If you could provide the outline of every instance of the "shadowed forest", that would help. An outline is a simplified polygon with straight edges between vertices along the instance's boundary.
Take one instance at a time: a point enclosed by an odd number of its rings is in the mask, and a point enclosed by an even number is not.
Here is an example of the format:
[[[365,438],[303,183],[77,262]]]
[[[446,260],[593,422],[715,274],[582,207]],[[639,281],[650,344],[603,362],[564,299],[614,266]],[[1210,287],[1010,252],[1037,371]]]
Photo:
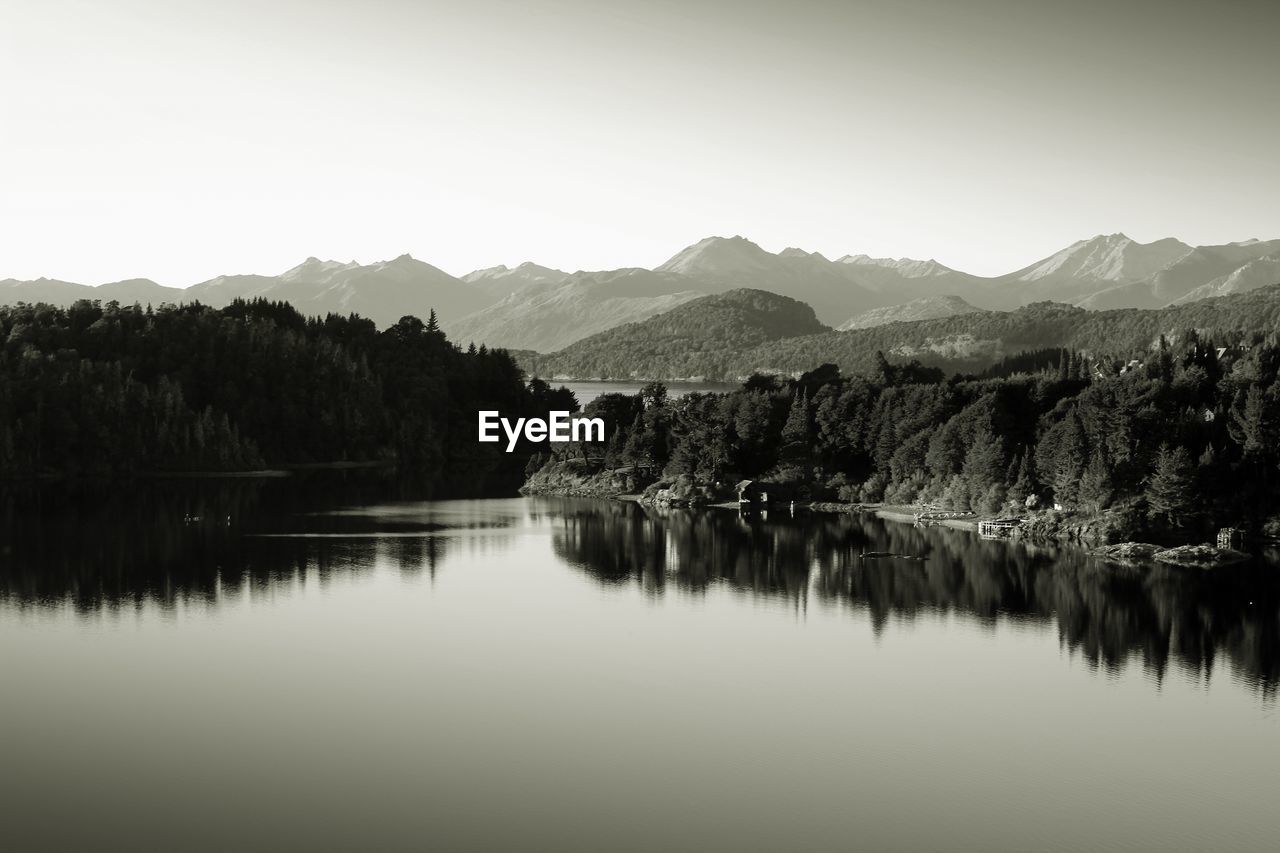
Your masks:
[[[409,316],[379,333],[373,322],[354,315],[307,318],[286,303],[238,300],[221,310],[195,305],[154,309],[81,301],[65,309],[44,305],[0,306],[0,477],[119,477],[158,472],[229,471],[334,462],[395,462],[408,477],[477,488],[484,483],[518,484],[527,451],[510,455],[475,441],[475,411],[484,407],[522,416],[575,407],[572,395],[525,379],[506,351],[459,347],[447,340],[431,315],[426,322]]]

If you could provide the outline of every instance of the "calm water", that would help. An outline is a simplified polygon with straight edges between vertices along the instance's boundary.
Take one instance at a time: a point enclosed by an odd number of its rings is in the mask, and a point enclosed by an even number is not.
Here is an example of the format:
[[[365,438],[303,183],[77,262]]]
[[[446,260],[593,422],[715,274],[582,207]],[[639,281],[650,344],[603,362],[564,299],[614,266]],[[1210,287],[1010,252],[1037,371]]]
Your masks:
[[[1246,568],[1219,574],[1109,571],[1074,555],[981,541],[961,532],[846,517],[739,519],[733,512],[657,513],[632,505],[552,499],[398,502],[352,487],[340,498],[287,483],[166,487],[114,502],[8,501],[0,518],[0,850],[802,851],[807,850],[1277,850],[1274,808],[1280,789],[1280,596],[1274,573]],[[864,549],[926,556],[924,561],[857,559]]]
[[[574,391],[580,405],[584,406],[599,396],[610,393],[637,394],[647,383],[616,381],[570,381],[568,382],[552,382],[555,386],[563,385]],[[687,393],[696,392],[702,393],[711,392],[720,393],[728,391],[738,390],[741,386],[737,384],[716,382],[684,382],[672,381],[663,383],[667,388],[670,397],[680,397]]]

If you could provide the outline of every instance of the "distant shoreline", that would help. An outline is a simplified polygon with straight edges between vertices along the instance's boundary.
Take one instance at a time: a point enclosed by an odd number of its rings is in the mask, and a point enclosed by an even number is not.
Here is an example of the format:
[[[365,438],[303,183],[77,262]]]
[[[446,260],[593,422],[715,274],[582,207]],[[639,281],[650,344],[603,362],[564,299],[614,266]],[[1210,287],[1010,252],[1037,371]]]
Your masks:
[[[239,479],[275,479],[288,478],[302,472],[328,470],[362,470],[395,468],[399,463],[394,460],[375,460],[371,461],[339,461],[291,464],[271,468],[221,471],[215,470],[173,470],[145,471],[123,477],[117,476],[98,477],[91,475],[42,474],[24,477],[14,477],[8,481],[13,484],[106,483],[127,482],[139,480],[174,480]]]

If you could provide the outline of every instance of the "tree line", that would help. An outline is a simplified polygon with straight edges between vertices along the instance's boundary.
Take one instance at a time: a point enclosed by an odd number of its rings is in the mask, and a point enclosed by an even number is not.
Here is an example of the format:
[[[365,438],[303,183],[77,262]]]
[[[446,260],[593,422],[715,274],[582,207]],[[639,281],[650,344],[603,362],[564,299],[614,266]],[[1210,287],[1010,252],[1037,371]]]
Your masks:
[[[1276,528],[1277,452],[1280,346],[1263,341],[1225,347],[1187,331],[1178,347],[1163,338],[1139,360],[1087,356],[1067,350],[1036,350],[994,366],[986,375],[952,375],[914,363],[894,365],[878,353],[872,371],[848,376],[831,363],[789,379],[754,374],[737,392],[667,398],[664,386],[654,383],[637,396],[608,394],[591,401],[584,413],[603,417],[612,428],[604,443],[560,447],[534,463],[641,472],[641,478],[708,498],[728,496],[738,478],[758,478],[815,499],[918,504],[990,514],[1056,507],[1102,518],[1125,532],[1181,533],[1247,523]]]
[[[475,484],[494,478],[518,480],[529,450],[524,446],[512,455],[475,441],[475,411],[485,407],[527,416],[577,405],[569,392],[529,382],[506,351],[457,346],[446,339],[431,315],[426,321],[408,316],[383,331],[359,315],[306,317],[284,302],[237,300],[221,310],[199,305],[147,307],[80,301],[65,309],[43,304],[0,307],[0,477],[118,477],[165,471],[226,471],[333,462],[394,462],[412,476]]]

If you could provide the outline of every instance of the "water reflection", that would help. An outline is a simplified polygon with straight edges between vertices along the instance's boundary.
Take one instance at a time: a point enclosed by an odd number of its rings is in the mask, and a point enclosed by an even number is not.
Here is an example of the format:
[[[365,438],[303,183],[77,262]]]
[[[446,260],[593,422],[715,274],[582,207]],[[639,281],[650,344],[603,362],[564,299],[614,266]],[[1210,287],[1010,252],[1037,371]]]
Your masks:
[[[286,588],[315,577],[321,584],[336,573],[370,572],[376,564],[396,566],[402,574],[433,576],[449,559],[475,548],[512,549],[515,530],[548,532],[555,556],[606,587],[632,587],[657,600],[670,588],[699,596],[716,584],[796,608],[842,608],[865,617],[876,632],[927,615],[949,615],[985,624],[1018,619],[1056,628],[1063,646],[1103,672],[1138,663],[1159,683],[1173,667],[1207,681],[1225,662],[1234,675],[1269,696],[1280,682],[1280,580],[1272,569],[1246,567],[1207,573],[1175,569],[1129,570],[1105,566],[1071,549],[1038,548],[988,541],[947,528],[919,528],[863,516],[807,515],[748,519],[731,512],[656,511],[625,503],[547,499],[434,503],[388,502],[389,484],[347,480],[325,485],[292,481],[149,485],[110,500],[38,494],[0,498],[0,600],[17,609],[70,607],[78,613],[195,603],[213,607],[255,589]],[[866,552],[888,552],[913,558],[866,559]]]
[[[1126,569],[1103,565],[1074,549],[1038,547],[983,540],[964,532],[938,527],[920,528],[864,516],[815,515],[764,520],[723,512],[649,511],[634,505],[567,501],[553,540],[558,555],[605,584],[636,583],[650,595],[659,595],[669,584],[695,593],[719,582],[766,597],[784,597],[800,604],[846,605],[867,614],[876,632],[893,620],[910,620],[924,613],[951,614],[991,623],[999,619],[1022,619],[1056,626],[1062,643],[1093,666],[1113,673],[1136,660],[1159,682],[1172,665],[1207,681],[1223,657],[1240,677],[1271,696],[1280,680],[1280,580],[1271,568],[1239,568],[1210,572],[1176,569]],[[868,551],[908,555],[913,558],[866,559]]]
[[[0,493],[0,599],[22,608],[68,606],[80,613],[158,606],[163,609],[201,603],[212,606],[247,590],[289,586],[312,575],[323,584],[333,573],[369,571],[381,559],[397,565],[406,573],[435,572],[446,547],[437,535],[463,524],[474,529],[474,519],[436,519],[437,513],[421,513],[419,500],[386,505],[387,497],[399,497],[396,483],[365,474],[349,476],[328,474],[315,478],[145,482],[113,495],[95,491],[47,489]],[[489,519],[485,526],[503,526],[511,522]]]

